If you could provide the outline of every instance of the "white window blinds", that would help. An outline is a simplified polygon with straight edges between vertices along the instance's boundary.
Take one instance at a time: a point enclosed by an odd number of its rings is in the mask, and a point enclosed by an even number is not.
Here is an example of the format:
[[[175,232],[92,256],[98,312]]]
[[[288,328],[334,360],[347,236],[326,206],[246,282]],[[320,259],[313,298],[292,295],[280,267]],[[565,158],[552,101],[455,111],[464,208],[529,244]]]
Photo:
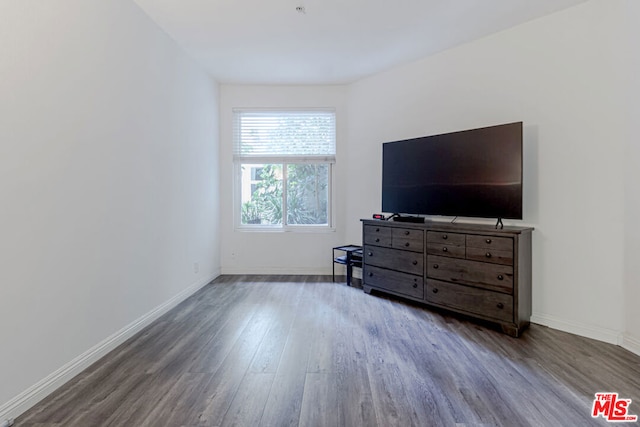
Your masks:
[[[275,159],[281,159],[289,162],[302,161],[315,161],[334,162],[336,149],[335,124],[335,112],[328,110],[281,111],[267,110],[263,111],[247,110],[234,110],[234,156],[236,160],[253,161],[269,161]]]

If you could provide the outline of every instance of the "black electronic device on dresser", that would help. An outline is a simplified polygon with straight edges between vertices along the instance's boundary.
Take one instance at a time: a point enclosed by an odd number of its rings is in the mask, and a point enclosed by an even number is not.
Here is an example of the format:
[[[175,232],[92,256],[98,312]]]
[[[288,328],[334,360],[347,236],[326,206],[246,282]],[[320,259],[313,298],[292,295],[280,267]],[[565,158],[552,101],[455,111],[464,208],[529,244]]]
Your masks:
[[[420,224],[385,222],[363,219],[363,288],[367,293],[376,290],[499,324],[505,333],[516,337],[529,325],[531,313],[531,227],[505,227],[497,231],[492,225],[458,224],[431,221]]]

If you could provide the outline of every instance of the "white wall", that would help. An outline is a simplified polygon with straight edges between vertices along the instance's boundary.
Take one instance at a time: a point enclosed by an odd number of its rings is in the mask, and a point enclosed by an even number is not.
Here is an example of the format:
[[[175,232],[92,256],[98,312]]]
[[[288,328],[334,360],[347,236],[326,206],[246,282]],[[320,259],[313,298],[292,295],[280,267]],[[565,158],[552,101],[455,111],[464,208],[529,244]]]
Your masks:
[[[627,74],[624,79],[628,106],[628,133],[626,151],[626,161],[625,194],[626,198],[625,235],[625,296],[626,330],[624,346],[640,355],[640,310],[638,306],[640,302],[640,188],[640,148],[637,135],[638,127],[640,120],[640,82],[637,77],[640,70],[640,51],[637,46],[637,42],[640,38],[640,27],[637,23],[640,19],[640,2],[632,0],[624,1],[626,22],[623,28],[627,31],[624,51],[627,56],[628,64],[626,68]]]
[[[230,274],[331,274],[331,248],[344,243],[358,243],[344,241],[345,219],[345,177],[350,167],[345,158],[345,150],[349,143],[346,137],[346,86],[262,86],[220,85],[220,120],[221,137],[220,160],[221,203],[222,273]],[[233,108],[301,108],[306,107],[328,107],[336,109],[336,131],[337,145],[336,162],[333,168],[333,179],[334,231],[310,232],[278,232],[240,231],[234,229],[233,170],[232,148],[233,144],[232,113]],[[352,180],[359,178],[350,174]]]
[[[25,408],[20,404],[44,391],[47,385],[39,382],[59,369],[151,311],[192,291],[219,274],[218,200],[218,90],[217,85],[129,0],[90,1],[80,0],[20,0],[0,5],[0,344],[0,418]]]
[[[534,225],[533,258],[533,321],[617,344],[624,329],[623,301],[623,262],[625,258],[623,229],[625,196],[624,191],[625,107],[619,84],[620,49],[612,49],[621,43],[617,30],[623,15],[619,2],[595,0],[361,81],[350,87],[347,156],[348,168],[346,219],[358,219],[380,210],[380,189],[381,142],[522,120],[524,124],[524,221],[509,223]],[[348,241],[359,241],[361,228],[353,221],[349,221],[346,236]]]

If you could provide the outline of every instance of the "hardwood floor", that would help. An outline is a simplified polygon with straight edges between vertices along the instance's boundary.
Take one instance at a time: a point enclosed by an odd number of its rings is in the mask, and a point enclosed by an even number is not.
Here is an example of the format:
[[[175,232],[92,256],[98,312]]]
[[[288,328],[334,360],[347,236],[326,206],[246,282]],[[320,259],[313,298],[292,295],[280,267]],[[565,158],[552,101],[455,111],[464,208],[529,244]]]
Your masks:
[[[17,426],[290,426],[441,426],[464,425],[537,426],[608,425],[602,418],[593,419],[590,412],[595,392],[610,391],[633,400],[628,413],[640,415],[640,357],[615,346],[534,325],[517,339],[464,319],[380,295],[367,295],[360,289],[333,282],[326,276],[222,276],[95,364],[15,421]]]

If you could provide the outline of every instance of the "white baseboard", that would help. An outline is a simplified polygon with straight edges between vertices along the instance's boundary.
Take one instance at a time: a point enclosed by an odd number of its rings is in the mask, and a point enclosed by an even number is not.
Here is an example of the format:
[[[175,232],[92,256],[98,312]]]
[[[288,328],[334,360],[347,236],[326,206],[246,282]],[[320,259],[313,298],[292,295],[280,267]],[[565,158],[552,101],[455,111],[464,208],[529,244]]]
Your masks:
[[[623,342],[622,337],[622,333],[619,331],[573,321],[545,314],[535,313],[531,316],[531,322],[566,332],[620,346]]]
[[[169,300],[142,316],[77,357],[0,407],[0,421],[16,418],[98,360],[166,313],[220,275],[219,269],[210,277],[199,280]]]
[[[316,269],[291,266],[289,267],[228,267],[222,269],[222,274],[229,275],[332,275],[332,269],[322,268]],[[344,275],[344,267],[340,266],[336,266],[336,274]]]
[[[627,333],[626,332],[623,336],[623,342],[621,346],[627,350],[635,354],[640,356],[640,338],[631,336]]]
[[[229,275],[332,275],[333,271],[331,268],[323,267],[318,268],[306,267],[286,266],[288,267],[222,267],[222,274]],[[346,275],[346,269],[345,265],[335,264],[335,275]],[[353,277],[358,278],[362,276],[360,268],[353,268]]]

